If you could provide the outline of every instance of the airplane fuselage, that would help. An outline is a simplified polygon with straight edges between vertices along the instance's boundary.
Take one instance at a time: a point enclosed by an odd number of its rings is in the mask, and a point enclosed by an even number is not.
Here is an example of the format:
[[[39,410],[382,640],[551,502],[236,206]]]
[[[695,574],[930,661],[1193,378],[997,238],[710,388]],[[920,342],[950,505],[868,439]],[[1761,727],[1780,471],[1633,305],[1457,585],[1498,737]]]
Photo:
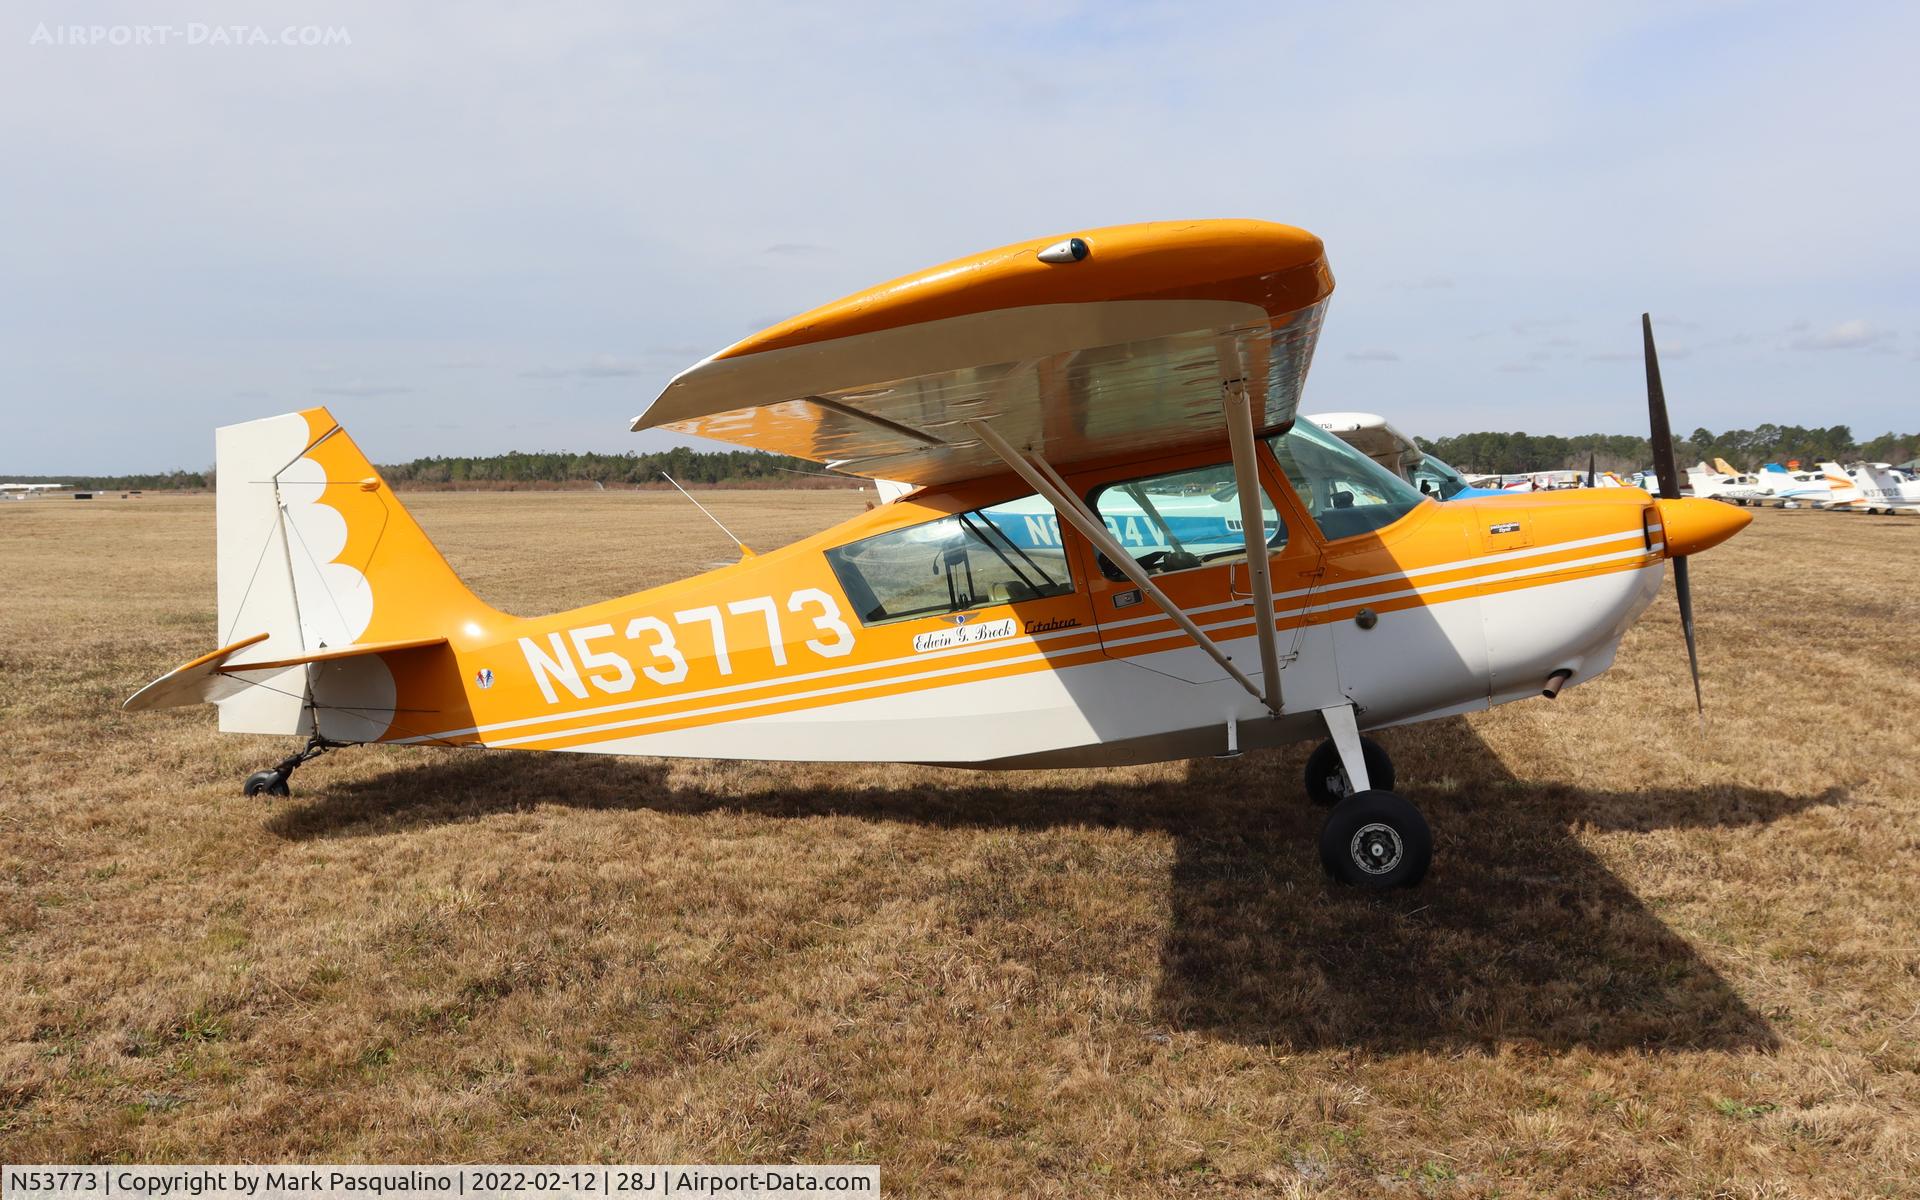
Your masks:
[[[1422,504],[1375,533],[1327,541],[1269,457],[1265,482],[1287,534],[1270,556],[1283,682],[1279,717],[1267,712],[1132,585],[1104,570],[1093,548],[1046,513],[1013,506],[1028,551],[1053,541],[1072,581],[1067,591],[1015,600],[962,596],[959,610],[869,623],[828,560],[828,550],[1019,497],[1013,479],[919,492],[788,547],[661,588],[542,618],[513,618],[489,611],[459,623],[442,651],[385,658],[394,675],[392,719],[319,708],[318,731],[337,740],[443,743],[624,754],[803,760],[909,761],[980,766],[1093,765],[1220,753],[1231,734],[1239,746],[1283,743],[1313,734],[1319,709],[1352,703],[1364,729],[1421,720],[1536,695],[1557,670],[1578,684],[1610,666],[1620,636],[1657,593],[1665,560],[1658,508],[1646,493],[1628,488]],[[1157,583],[1239,663],[1258,655],[1243,556],[1158,575]],[[1083,495],[1110,479],[1218,460],[1224,451],[1068,473]],[[1236,510],[1203,497],[1163,496],[1150,501],[1170,528]],[[1130,552],[1149,538],[1123,509],[1108,525]],[[920,569],[939,587],[939,554],[930,548]],[[341,683],[364,695],[364,663]],[[315,699],[326,701],[327,671],[318,672]]]

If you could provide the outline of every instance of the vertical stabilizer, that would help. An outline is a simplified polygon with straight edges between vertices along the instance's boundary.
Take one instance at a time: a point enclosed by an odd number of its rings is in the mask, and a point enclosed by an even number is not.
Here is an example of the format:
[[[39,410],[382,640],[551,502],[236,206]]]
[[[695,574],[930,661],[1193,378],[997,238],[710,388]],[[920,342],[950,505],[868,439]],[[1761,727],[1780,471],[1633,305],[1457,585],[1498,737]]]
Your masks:
[[[220,428],[216,434],[216,548],[220,645],[266,634],[233,658],[231,665],[284,660],[369,642],[393,642],[445,635],[464,619],[490,612],[461,582],[345,431],[324,408]],[[320,734],[339,740],[370,740],[384,731],[393,711],[394,684],[379,656],[369,654],[332,667],[298,666],[251,680],[252,686],[219,703],[222,731]]]
[[[1819,464],[1831,493],[1829,507],[1858,507],[1865,505],[1866,497],[1850,473],[1837,463],[1823,462]]]

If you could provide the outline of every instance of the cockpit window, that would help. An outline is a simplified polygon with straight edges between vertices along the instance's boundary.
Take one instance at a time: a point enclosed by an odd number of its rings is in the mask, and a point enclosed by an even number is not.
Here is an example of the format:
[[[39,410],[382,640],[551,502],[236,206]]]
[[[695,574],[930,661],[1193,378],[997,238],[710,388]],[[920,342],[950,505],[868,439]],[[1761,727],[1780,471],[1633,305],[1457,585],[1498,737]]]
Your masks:
[[[1423,496],[1411,485],[1311,421],[1299,421],[1287,432],[1266,439],[1281,467],[1325,537],[1334,540],[1371,532],[1398,521],[1420,503]]]
[[[1429,454],[1425,456],[1411,471],[1412,481],[1421,493],[1439,500],[1449,499],[1467,489],[1468,485],[1462,476],[1448,464]]]
[[[1116,540],[1150,573],[1166,573],[1190,569],[1212,562],[1245,557],[1245,539],[1234,471],[1228,463],[1103,485],[1092,495],[1092,505]],[[1286,544],[1286,528],[1269,497],[1260,497],[1265,540],[1272,550]],[[1125,578],[1118,570],[1102,565],[1112,579]]]
[[[1032,496],[881,534],[826,551],[826,557],[863,624],[872,625],[1066,594],[1074,590],[1054,510],[1038,496]]]

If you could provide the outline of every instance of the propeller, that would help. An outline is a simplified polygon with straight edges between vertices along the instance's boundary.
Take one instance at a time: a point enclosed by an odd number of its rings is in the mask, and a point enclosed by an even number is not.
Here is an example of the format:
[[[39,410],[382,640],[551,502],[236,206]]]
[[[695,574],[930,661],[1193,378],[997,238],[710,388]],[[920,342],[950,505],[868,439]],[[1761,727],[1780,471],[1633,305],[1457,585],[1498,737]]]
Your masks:
[[[1680,490],[1673,442],[1649,314],[1643,313],[1642,318],[1649,412],[1650,437],[1656,477],[1662,498],[1679,498]],[[1687,557],[1678,555],[1672,559],[1676,593],[1689,660],[1698,713],[1704,729],[1704,709]]]
[[[1595,452],[1590,449],[1589,468],[1587,474],[1587,488],[1593,488],[1597,486],[1596,464]]]

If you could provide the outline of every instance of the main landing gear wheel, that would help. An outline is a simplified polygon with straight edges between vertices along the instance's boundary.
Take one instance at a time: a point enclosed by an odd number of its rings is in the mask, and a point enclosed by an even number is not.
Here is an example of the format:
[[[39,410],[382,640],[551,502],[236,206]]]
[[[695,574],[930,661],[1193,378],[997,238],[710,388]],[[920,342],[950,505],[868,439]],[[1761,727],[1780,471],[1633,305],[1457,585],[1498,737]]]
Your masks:
[[[1431,863],[1432,851],[1431,831],[1416,806],[1392,792],[1375,789],[1356,794],[1341,801],[1329,814],[1320,835],[1320,851],[1324,867],[1335,881],[1371,890],[1414,886],[1424,877]]]
[[[1347,797],[1351,790],[1350,780],[1341,762],[1336,744],[1329,738],[1319,744],[1307,760],[1304,773],[1305,791],[1313,804],[1331,808]],[[1389,792],[1396,782],[1394,768],[1388,753],[1372,739],[1360,737],[1363,754],[1371,788]]]

